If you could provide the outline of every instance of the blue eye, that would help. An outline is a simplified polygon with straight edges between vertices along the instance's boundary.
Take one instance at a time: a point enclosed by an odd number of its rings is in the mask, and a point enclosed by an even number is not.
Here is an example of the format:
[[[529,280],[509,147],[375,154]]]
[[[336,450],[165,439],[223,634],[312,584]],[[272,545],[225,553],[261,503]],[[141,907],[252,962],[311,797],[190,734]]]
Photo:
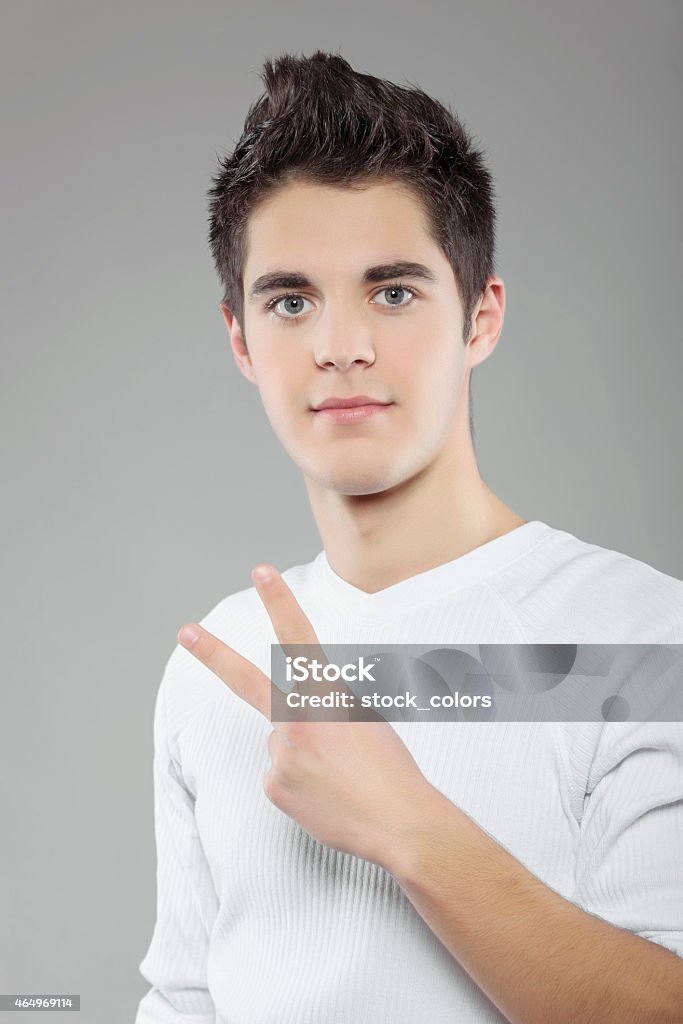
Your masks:
[[[301,308],[304,302],[308,301],[304,296],[291,293],[271,300],[266,306],[267,309],[275,309],[277,315],[283,319],[291,320],[292,319],[298,319],[301,314]],[[276,307],[282,302],[292,302],[297,305],[291,312],[296,315],[290,316],[277,313]]]
[[[400,283],[396,283],[385,287],[379,290],[378,294],[383,294],[389,292],[401,292],[409,294],[411,297],[410,302],[406,303],[397,303],[391,302],[387,304],[395,308],[399,308],[411,304],[416,294],[411,289],[407,288]],[[380,303],[378,304],[382,305],[384,304]]]
[[[303,319],[302,309],[304,303],[310,301],[301,295],[296,293],[288,293],[276,297],[268,301],[264,308],[268,311],[272,310],[277,318],[282,324],[295,323]],[[383,287],[377,291],[376,295],[381,295],[385,293],[405,293],[410,295],[410,302],[396,302],[390,301],[386,303],[376,303],[385,308],[399,310],[411,304],[417,295],[412,289],[404,286],[400,281]],[[293,303],[295,307],[289,311],[294,315],[278,312],[277,306],[287,302]]]

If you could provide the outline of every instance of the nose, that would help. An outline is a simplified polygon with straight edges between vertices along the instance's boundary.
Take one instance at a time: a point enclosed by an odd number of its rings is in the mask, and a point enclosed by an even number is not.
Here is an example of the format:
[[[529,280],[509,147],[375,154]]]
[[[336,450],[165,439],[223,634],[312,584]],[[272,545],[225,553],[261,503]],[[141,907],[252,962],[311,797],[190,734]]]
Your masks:
[[[353,323],[351,317],[330,318],[325,325],[321,319],[314,347],[314,355],[317,365],[325,369],[337,368],[344,371],[357,364],[373,365],[375,358],[375,353],[368,329],[362,325]]]

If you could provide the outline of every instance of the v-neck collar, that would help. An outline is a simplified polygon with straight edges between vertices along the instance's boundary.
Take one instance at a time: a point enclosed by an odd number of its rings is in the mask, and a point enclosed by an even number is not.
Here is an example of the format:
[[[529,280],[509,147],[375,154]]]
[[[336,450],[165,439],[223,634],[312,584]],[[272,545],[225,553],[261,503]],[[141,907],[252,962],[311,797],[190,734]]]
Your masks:
[[[337,611],[372,619],[383,618],[405,609],[437,599],[442,595],[479,582],[504,566],[526,554],[557,531],[543,521],[532,520],[452,560],[407,578],[374,593],[365,592],[337,574],[330,564],[324,549],[314,559],[314,576],[316,587]]]

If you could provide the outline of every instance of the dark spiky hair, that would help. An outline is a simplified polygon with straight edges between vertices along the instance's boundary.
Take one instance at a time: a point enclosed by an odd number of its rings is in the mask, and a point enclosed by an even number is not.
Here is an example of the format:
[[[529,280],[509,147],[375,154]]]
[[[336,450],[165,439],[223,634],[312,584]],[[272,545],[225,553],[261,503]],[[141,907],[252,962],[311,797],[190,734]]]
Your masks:
[[[425,208],[430,233],[453,269],[464,312],[464,342],[469,341],[471,314],[494,270],[495,224],[494,188],[491,175],[462,122],[452,111],[411,83],[409,89],[357,71],[338,54],[318,50],[309,57],[287,54],[265,61],[261,75],[266,91],[249,107],[242,134],[231,155],[221,158],[209,192],[209,241],[215,266],[223,287],[223,300],[243,328],[244,271],[247,219],[267,196],[279,187],[294,180],[353,188],[377,182],[395,181],[409,187]]]

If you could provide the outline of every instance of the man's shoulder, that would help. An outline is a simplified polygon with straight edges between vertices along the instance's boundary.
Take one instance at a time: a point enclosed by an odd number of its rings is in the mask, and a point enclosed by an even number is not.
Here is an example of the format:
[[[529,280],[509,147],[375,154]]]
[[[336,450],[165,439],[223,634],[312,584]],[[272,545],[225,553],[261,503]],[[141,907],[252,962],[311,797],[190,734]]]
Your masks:
[[[553,530],[552,536],[527,555],[522,572],[506,574],[501,581],[509,589],[512,603],[530,623],[538,622],[540,628],[563,632],[574,630],[578,636],[596,636],[582,642],[683,643],[683,581],[627,553],[583,540],[564,530]]]

